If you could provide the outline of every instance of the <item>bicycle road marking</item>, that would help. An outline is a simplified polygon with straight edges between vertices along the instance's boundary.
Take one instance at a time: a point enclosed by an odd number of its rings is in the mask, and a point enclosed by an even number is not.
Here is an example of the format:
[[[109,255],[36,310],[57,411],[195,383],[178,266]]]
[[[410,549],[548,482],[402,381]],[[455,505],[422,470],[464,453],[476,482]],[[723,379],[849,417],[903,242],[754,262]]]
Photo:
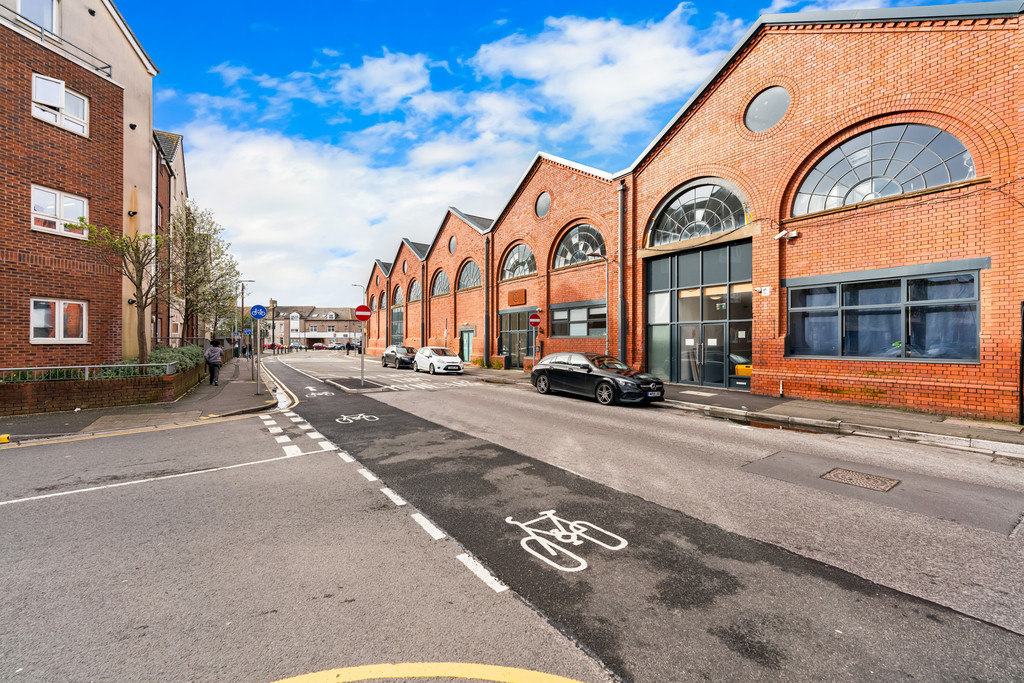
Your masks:
[[[594,524],[583,520],[573,520],[557,517],[555,509],[539,512],[540,517],[526,522],[517,522],[510,516],[505,518],[506,523],[518,526],[529,535],[521,540],[520,544],[522,548],[547,564],[561,571],[571,572],[582,571],[588,567],[587,561],[564,546],[580,546],[586,539],[609,550],[619,550],[629,545],[625,539]],[[551,523],[551,528],[537,529],[533,525],[547,521]]]
[[[415,513],[411,515],[412,519],[418,523],[434,540],[440,540],[446,537],[447,535],[428,520],[420,513]]]
[[[482,664],[443,662],[425,662],[423,663],[391,663],[352,667],[323,671],[280,680],[275,683],[352,683],[360,681],[381,680],[398,680],[410,678],[444,678],[467,679],[496,683],[582,683],[577,680],[530,670]]]

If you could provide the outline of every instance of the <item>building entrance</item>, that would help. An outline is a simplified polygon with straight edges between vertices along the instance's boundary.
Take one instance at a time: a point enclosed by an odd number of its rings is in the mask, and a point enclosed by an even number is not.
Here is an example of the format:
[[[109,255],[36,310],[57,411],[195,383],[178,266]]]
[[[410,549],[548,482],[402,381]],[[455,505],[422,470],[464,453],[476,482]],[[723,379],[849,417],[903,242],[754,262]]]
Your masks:
[[[648,318],[648,336],[647,355],[649,371],[671,382],[714,387],[749,389],[752,347],[752,247],[749,241],[713,247],[650,260],[647,264]]]
[[[534,355],[535,331],[529,324],[529,316],[535,309],[525,311],[500,314],[499,346],[498,351],[499,355],[508,355],[511,368],[523,369],[523,357]]]

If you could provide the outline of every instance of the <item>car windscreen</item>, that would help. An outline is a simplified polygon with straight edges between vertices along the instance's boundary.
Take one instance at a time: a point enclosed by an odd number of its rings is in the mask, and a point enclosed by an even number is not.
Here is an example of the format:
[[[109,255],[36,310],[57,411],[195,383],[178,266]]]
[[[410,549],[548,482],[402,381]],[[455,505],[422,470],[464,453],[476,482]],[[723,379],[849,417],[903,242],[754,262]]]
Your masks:
[[[411,347],[399,347],[395,350],[399,353],[412,354],[416,354],[416,349]]]
[[[436,354],[442,356],[453,356],[457,355],[446,348],[440,347],[434,347],[430,349]]]
[[[592,359],[593,364],[600,369],[609,370],[625,370],[630,369],[628,365],[613,357],[607,356],[600,356]]]

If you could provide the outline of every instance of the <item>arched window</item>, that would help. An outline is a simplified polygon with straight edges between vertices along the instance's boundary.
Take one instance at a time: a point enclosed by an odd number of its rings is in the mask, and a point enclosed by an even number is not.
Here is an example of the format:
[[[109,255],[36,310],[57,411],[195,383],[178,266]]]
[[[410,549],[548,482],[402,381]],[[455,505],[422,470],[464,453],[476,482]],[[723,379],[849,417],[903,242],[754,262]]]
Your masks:
[[[409,300],[410,302],[417,301],[421,300],[422,296],[422,292],[421,287],[418,281],[414,280],[410,283]]]
[[[537,273],[536,261],[534,256],[529,247],[524,244],[520,244],[513,248],[507,257],[503,267],[501,279],[506,280]],[[464,288],[460,284],[460,289]]]
[[[404,304],[403,292],[400,286],[397,286],[394,291],[394,294],[392,298],[392,306],[399,306]]]
[[[605,243],[600,233],[593,226],[582,224],[572,228],[561,241],[557,247],[554,265],[554,269],[587,262],[593,260],[598,260],[606,255]]]
[[[448,277],[444,271],[439,271],[435,276],[432,291],[432,295],[435,296],[445,295],[450,293],[450,283]]]
[[[793,204],[793,215],[797,216],[971,179],[976,176],[972,156],[957,138],[935,127],[919,124],[898,124],[869,130],[835,147],[811,169],[802,181]]]
[[[685,187],[664,209],[656,220],[649,237],[648,246],[655,246],[732,230],[744,226],[746,222],[745,201],[737,190],[718,181],[700,183]]]
[[[376,309],[376,298],[375,296],[371,296],[369,303],[369,307],[371,311],[375,311]]]
[[[385,310],[387,307],[387,298],[386,294],[383,290],[379,296],[379,306],[381,310]]]
[[[482,280],[481,271],[474,261],[469,261],[462,269],[458,282],[458,289],[459,291],[477,287],[482,285]]]

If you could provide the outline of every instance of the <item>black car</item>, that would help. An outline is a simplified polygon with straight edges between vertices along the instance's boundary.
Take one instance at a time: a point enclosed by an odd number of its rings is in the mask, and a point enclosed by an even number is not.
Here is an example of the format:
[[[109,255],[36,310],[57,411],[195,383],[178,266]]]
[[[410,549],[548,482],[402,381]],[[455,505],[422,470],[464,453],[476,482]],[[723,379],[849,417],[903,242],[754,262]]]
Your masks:
[[[382,355],[381,360],[382,366],[385,367],[392,365],[396,368],[406,367],[410,368],[414,366],[414,359],[416,348],[398,345],[391,345],[386,348]]]
[[[563,352],[547,355],[535,366],[531,374],[531,382],[542,395],[557,391],[595,397],[600,404],[609,405],[617,402],[626,403],[644,403],[664,400],[664,382],[656,376],[635,370],[616,358],[604,354]]]

